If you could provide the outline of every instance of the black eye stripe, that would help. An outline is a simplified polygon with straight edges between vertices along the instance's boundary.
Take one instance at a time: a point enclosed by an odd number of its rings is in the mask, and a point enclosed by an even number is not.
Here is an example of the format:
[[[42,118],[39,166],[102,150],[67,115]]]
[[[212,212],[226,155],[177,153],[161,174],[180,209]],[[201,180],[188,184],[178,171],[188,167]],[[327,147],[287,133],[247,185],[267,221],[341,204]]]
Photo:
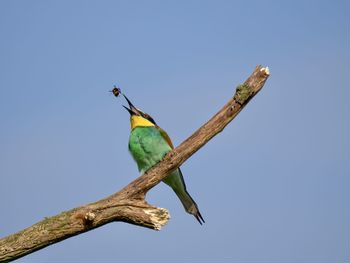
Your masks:
[[[149,117],[149,120],[154,124],[156,124],[154,120],[152,119],[154,118]]]
[[[142,116],[143,117],[151,122],[156,125],[156,124],[153,118],[149,115],[145,113],[143,113]]]

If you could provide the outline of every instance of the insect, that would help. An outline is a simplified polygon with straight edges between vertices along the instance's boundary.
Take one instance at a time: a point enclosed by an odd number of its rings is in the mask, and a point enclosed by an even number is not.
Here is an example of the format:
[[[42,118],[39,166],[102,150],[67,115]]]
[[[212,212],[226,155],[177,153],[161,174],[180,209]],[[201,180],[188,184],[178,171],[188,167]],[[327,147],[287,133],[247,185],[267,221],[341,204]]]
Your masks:
[[[112,92],[115,97],[118,97],[121,93],[121,89],[117,87],[114,85],[114,88],[109,92]]]

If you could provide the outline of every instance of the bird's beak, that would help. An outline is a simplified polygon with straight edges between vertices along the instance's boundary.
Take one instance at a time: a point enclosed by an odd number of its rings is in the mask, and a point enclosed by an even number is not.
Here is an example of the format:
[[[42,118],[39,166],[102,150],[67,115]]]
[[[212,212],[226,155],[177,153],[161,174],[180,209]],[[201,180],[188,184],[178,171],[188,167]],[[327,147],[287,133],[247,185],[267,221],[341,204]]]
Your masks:
[[[128,103],[129,107],[129,108],[123,105],[123,106],[130,114],[131,115],[141,115],[140,112],[131,102],[124,94],[122,94]]]

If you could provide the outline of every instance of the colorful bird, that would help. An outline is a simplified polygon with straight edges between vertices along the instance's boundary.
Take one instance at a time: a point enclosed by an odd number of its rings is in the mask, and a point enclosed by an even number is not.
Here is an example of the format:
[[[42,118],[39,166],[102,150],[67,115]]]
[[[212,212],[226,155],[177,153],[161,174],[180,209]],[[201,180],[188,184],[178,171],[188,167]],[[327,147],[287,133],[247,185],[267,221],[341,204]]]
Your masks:
[[[174,148],[169,136],[163,129],[159,127],[151,116],[136,108],[125,95],[121,93],[124,96],[128,103],[129,107],[123,106],[130,114],[131,132],[129,140],[129,149],[138,166],[138,169],[142,174],[162,160],[164,156]],[[163,181],[165,183],[172,188],[180,200],[186,211],[194,216],[198,221],[201,224],[205,222],[200,212],[196,203],[187,191],[184,179],[180,167],[167,176]]]

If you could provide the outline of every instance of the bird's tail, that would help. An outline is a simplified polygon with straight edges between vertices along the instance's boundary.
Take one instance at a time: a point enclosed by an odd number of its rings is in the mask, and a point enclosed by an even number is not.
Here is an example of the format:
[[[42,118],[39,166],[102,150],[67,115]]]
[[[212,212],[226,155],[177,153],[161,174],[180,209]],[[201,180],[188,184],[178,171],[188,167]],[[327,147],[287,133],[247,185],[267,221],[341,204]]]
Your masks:
[[[188,213],[193,215],[201,225],[205,222],[200,212],[196,203],[187,191],[186,189],[183,191],[175,191],[175,192],[179,198],[185,209]]]
[[[179,198],[185,209],[188,213],[193,215],[198,221],[201,224],[205,223],[205,222],[200,212],[196,203],[187,191],[186,187],[181,170],[177,169],[165,178],[163,181],[171,187]]]

